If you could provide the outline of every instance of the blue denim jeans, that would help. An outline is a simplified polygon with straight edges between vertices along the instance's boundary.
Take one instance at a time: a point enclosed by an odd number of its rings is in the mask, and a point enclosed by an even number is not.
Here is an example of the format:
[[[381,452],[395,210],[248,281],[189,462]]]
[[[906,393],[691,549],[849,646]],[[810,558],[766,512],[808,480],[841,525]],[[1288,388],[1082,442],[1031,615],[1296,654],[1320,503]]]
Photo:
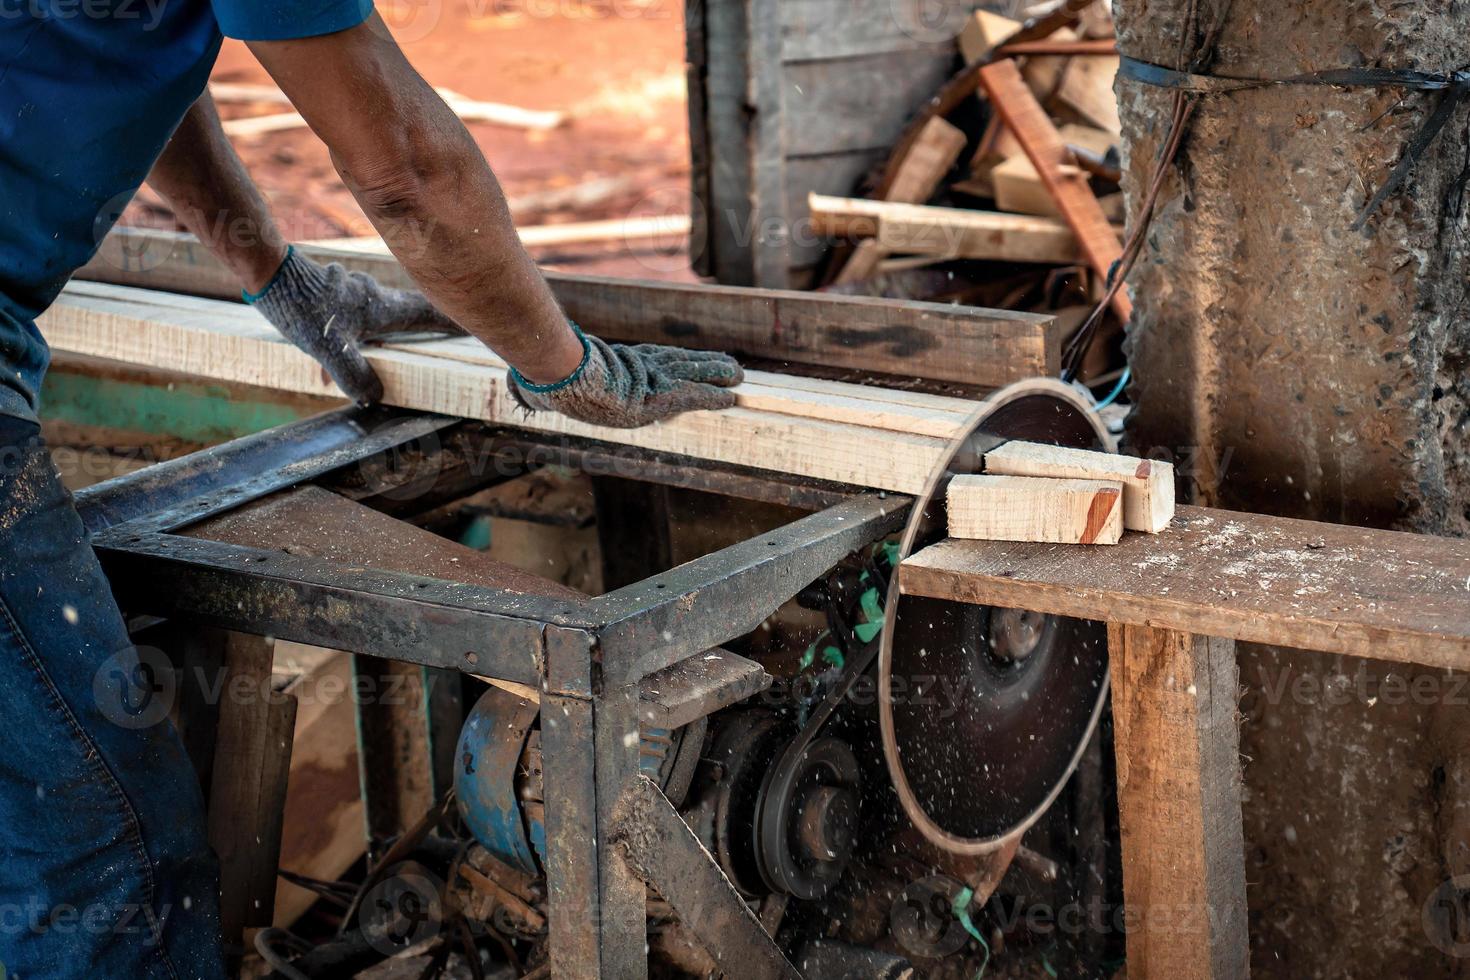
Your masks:
[[[147,703],[150,687],[69,494],[62,486],[33,423],[0,415],[0,713],[5,733],[0,755],[0,961],[8,978],[223,978],[219,935],[217,866],[207,841],[198,779],[169,720]]]

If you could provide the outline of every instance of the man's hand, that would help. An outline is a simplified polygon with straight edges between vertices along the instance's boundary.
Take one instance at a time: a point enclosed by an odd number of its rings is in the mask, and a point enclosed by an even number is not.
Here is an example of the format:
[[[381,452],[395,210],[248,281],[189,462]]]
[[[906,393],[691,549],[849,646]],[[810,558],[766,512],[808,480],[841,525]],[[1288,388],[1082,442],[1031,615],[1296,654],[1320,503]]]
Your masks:
[[[552,410],[590,424],[620,428],[637,428],[678,413],[694,410],[731,408],[737,398],[730,388],[744,380],[740,365],[727,354],[648,344],[632,346],[608,343],[577,331],[584,343],[584,359],[568,378],[551,384],[534,384],[512,370],[514,397],[529,410]]]
[[[465,331],[435,309],[422,294],[384,287],[364,272],[350,272],[338,263],[323,266],[301,255],[294,249],[289,249],[279,271],[260,294],[244,296],[284,336],[302,350],[313,356],[347,395],[360,404],[371,404],[382,399],[382,383],[359,349],[362,343],[385,340],[397,335],[465,336]]]

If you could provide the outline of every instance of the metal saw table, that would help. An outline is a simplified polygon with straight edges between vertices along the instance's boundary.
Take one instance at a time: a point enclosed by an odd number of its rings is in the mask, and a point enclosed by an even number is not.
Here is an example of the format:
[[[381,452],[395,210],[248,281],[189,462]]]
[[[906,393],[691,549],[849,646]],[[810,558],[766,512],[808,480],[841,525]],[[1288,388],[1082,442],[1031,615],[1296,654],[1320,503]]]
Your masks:
[[[625,737],[645,716],[682,723],[742,699],[770,681],[758,664],[730,654],[717,671],[680,671],[689,659],[755,628],[778,607],[855,550],[880,540],[903,524],[908,498],[798,482],[742,469],[703,466],[572,440],[543,441],[451,418],[393,411],[349,409],[332,412],[150,468],[79,493],[78,504],[122,607],[128,611],[468,673],[539,690],[543,714],[550,942],[555,977],[631,977],[646,974],[645,887],[651,884],[704,940],[715,959],[741,977],[795,977],[796,972],[655,784],[640,775],[638,740]],[[471,489],[549,462],[573,463],[593,473],[638,473],[638,479],[805,507],[812,515],[651,578],[584,601],[364,567],[185,535],[184,530],[305,483],[371,482],[404,460],[436,459],[427,474],[409,475],[420,501],[462,497]]]

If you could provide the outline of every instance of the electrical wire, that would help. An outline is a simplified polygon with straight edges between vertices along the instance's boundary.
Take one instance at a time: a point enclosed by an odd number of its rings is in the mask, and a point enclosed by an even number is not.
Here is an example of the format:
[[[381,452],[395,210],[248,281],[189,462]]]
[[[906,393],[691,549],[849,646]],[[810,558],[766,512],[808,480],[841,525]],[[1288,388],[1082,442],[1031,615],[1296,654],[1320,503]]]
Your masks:
[[[303,944],[302,940],[282,928],[268,927],[257,932],[254,939],[254,945],[257,952],[273,970],[290,980],[311,980],[297,968],[274,948],[273,944],[278,941],[291,945]]]
[[[1114,387],[1107,396],[1093,406],[1094,411],[1100,411],[1114,403],[1124,390],[1131,377],[1131,366],[1127,366]]]

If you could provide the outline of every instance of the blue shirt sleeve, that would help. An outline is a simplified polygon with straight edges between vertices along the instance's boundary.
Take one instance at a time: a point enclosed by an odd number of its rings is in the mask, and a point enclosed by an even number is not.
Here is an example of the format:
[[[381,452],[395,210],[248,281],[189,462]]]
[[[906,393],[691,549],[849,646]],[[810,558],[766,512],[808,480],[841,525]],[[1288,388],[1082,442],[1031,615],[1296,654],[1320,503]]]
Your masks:
[[[373,11],[373,0],[212,0],[212,6],[221,31],[225,36],[246,41],[291,40],[333,33],[360,25]]]

